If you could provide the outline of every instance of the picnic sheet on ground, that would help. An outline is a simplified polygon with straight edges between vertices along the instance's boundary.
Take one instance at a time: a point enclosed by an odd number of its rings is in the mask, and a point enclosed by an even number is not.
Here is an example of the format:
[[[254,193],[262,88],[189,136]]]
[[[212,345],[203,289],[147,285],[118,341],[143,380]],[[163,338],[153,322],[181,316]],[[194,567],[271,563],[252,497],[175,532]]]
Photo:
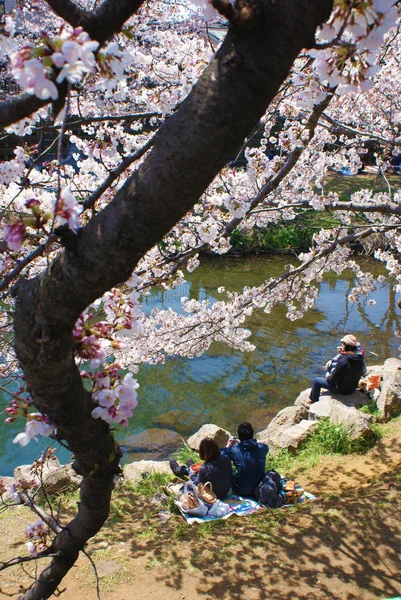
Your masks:
[[[239,516],[252,514],[261,510],[266,510],[269,508],[250,498],[245,498],[229,493],[223,502],[230,506],[230,512],[222,517],[206,516],[202,517],[189,515],[177,507],[187,522],[188,524],[201,523],[222,519],[226,519],[235,514]],[[317,498],[297,485],[294,487],[298,490],[302,490],[302,494],[297,503],[300,503],[308,500],[311,501]],[[292,506],[292,504],[285,504],[280,508]]]

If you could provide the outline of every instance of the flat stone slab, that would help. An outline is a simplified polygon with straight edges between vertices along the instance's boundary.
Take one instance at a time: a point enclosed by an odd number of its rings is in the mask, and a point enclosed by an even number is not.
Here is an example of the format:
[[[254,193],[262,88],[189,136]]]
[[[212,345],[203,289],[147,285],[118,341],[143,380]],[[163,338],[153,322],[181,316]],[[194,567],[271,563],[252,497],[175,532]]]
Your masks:
[[[115,561],[111,560],[101,560],[95,562],[96,568],[97,573],[99,578],[103,578],[109,576],[113,576],[121,570],[121,565]]]
[[[124,466],[123,471],[124,480],[133,482],[140,481],[142,478],[144,473],[155,471],[160,473],[164,473],[168,474],[173,475],[169,465],[169,461],[158,461],[140,460],[142,461],[133,462]]]
[[[352,439],[357,439],[361,437],[369,437],[374,434],[370,426],[371,416],[360,412],[356,408],[346,406],[341,402],[328,396],[322,397],[318,402],[311,404],[309,411],[309,420],[318,420],[325,417],[329,419],[332,423],[342,423],[348,430]]]
[[[278,446],[282,448],[287,448],[292,451],[295,451],[299,449],[311,435],[313,430],[318,424],[318,422],[304,419],[297,423],[282,431],[278,440]]]

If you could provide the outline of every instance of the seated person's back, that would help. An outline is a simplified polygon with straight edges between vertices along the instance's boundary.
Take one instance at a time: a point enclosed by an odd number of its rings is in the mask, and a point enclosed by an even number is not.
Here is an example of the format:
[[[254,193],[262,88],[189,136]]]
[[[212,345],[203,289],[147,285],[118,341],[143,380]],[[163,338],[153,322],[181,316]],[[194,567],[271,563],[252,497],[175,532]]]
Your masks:
[[[365,366],[363,356],[353,351],[348,351],[339,357],[333,370],[327,375],[326,379],[329,384],[335,385],[340,393],[346,395],[353,393],[357,388],[359,381],[365,370]],[[345,346],[345,348],[350,348],[349,346]]]
[[[218,499],[224,499],[230,489],[231,481],[231,464],[229,459],[221,454],[216,442],[210,438],[205,438],[200,442],[199,453],[200,459],[206,461],[199,469],[196,475],[190,477],[196,484],[209,482],[212,484],[212,488]]]
[[[269,450],[267,445],[256,441],[253,437],[254,433],[252,425],[248,423],[241,423],[238,428],[238,436],[240,441],[234,440],[230,440],[226,448],[221,450],[222,455],[228,457],[232,461],[235,468],[232,475],[232,484],[233,492],[239,495],[250,496],[254,495],[254,490],[265,474],[266,457]]]
[[[351,334],[347,334],[341,340],[341,347],[338,354],[330,361],[326,365],[326,377],[315,377],[312,381],[310,396],[311,403],[318,402],[320,395],[321,388],[328,390],[332,394],[337,394],[348,395],[354,392],[357,388],[361,376],[366,372],[366,368],[364,360],[364,352],[355,336]]]

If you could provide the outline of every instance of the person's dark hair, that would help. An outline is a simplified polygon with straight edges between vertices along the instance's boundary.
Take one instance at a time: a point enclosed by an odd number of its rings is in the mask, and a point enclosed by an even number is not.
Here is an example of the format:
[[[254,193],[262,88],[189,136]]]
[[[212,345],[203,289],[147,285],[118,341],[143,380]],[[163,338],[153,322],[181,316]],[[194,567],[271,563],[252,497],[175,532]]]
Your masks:
[[[254,431],[252,426],[251,424],[247,422],[242,422],[238,427],[238,437],[240,441],[244,441],[249,439],[253,439],[254,435]]]
[[[357,347],[352,345],[346,344],[344,344],[344,351],[347,352],[352,351],[356,351]]]
[[[203,439],[200,443],[199,450],[199,455],[201,460],[208,461],[212,461],[217,460],[220,456],[220,451],[216,442],[212,439],[207,437]]]

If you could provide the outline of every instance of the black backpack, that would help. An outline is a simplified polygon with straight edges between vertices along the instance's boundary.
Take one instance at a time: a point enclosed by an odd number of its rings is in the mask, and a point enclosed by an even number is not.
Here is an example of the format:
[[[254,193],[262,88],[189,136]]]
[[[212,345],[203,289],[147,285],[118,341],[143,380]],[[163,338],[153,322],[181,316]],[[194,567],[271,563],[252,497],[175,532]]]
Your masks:
[[[257,501],[264,505],[274,508],[279,508],[284,502],[283,496],[279,493],[282,491],[281,475],[274,470],[270,470],[265,474],[263,478],[254,490],[254,495]]]

